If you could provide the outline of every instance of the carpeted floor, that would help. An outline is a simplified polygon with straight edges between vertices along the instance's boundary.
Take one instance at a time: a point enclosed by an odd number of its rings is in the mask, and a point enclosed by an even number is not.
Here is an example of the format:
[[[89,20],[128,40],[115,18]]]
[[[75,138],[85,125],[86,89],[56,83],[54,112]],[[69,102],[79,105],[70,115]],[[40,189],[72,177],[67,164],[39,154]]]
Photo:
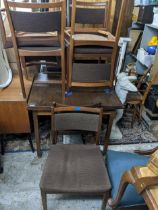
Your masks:
[[[115,140],[111,139],[110,142],[111,145],[124,144],[130,144],[147,143],[158,142],[158,139],[154,136],[150,130],[144,122],[138,123],[139,122],[135,122],[133,128],[130,127],[126,128],[124,127],[120,124],[119,126],[121,131],[123,135],[123,138],[118,140]]]
[[[123,127],[120,123],[119,127],[123,135],[123,139],[118,139],[116,140],[112,139],[109,141],[109,145],[116,145],[135,144],[150,143],[154,143],[158,142],[158,140],[151,132],[147,126],[143,123],[139,124],[136,122],[133,127],[134,128],[127,128]],[[6,135],[5,140],[5,144],[6,144],[5,148],[6,152],[15,151],[30,151],[30,147],[28,139],[28,135],[24,134],[17,134],[15,135]],[[50,138],[50,124],[49,120],[45,120],[47,121],[41,121],[40,126],[41,146],[43,150],[47,150],[49,147],[51,143]],[[105,128],[102,132],[101,138],[101,142],[105,141],[104,140],[104,135],[106,128],[105,126]],[[32,139],[35,147],[35,145],[34,136],[32,133]],[[59,137],[59,142],[62,142],[62,137]],[[78,136],[78,137],[81,142],[81,136]],[[92,136],[91,141],[95,140]],[[90,137],[86,138],[89,139],[89,138]]]

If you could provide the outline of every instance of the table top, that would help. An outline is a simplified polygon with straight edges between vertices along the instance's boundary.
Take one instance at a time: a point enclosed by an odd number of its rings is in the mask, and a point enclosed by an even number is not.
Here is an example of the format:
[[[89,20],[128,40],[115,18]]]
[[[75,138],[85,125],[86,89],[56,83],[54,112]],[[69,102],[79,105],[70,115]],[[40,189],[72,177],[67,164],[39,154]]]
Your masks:
[[[53,102],[70,106],[93,106],[97,104],[104,108],[104,110],[113,110],[122,108],[122,105],[116,94],[114,90],[112,90],[108,93],[105,92],[105,90],[91,89],[74,89],[69,93],[69,97],[67,94],[64,99],[63,97],[62,99],[61,89],[61,85],[59,84],[47,83],[42,82],[44,83],[33,83],[27,103],[28,107],[28,110],[46,111],[50,111],[50,109],[53,104]]]

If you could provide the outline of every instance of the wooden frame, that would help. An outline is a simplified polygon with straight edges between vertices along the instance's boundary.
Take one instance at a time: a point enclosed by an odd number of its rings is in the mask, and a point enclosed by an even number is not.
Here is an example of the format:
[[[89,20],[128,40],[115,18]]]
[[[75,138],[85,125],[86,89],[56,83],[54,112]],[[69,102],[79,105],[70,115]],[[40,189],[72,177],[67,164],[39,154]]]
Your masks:
[[[71,28],[66,30],[65,33],[65,38],[68,45],[67,54],[67,58],[68,62],[67,67],[67,72],[68,76],[67,80],[68,90],[72,86],[96,87],[107,86],[112,87],[113,85],[115,64],[117,52],[117,48],[120,35],[123,22],[123,19],[126,6],[126,0],[122,0],[122,1],[119,18],[116,33],[114,37],[110,32],[106,31],[109,30],[109,25],[108,28],[80,28],[75,29],[75,24],[76,8],[78,5],[83,6],[90,6],[94,5],[98,6],[103,5],[103,2],[78,2],[77,0],[73,0],[75,1],[72,1],[72,9],[71,24]],[[72,82],[72,64],[74,59],[83,59],[86,55],[86,58],[94,59],[94,58],[98,60],[101,59],[106,60],[104,59],[111,58],[111,60],[110,79],[107,81],[99,81],[95,83]],[[75,54],[74,49],[74,47],[79,46],[83,46],[85,45],[91,45],[96,46],[111,47],[112,49],[112,55],[111,53],[107,55],[103,54],[97,55],[84,54],[84,55],[79,54]],[[93,39],[95,38],[94,37],[86,39],[79,33],[87,33],[91,34],[96,33],[99,35],[98,38]],[[111,2],[110,0],[109,9],[111,8]],[[110,12],[109,15],[108,20],[110,17]],[[102,36],[101,40],[99,36]],[[105,1],[106,2],[109,0]]]
[[[122,196],[123,197],[125,190],[129,184],[133,185],[138,193],[144,198],[145,202],[149,209],[150,210],[157,210],[158,208],[158,204],[152,195],[150,191],[153,186],[157,186],[157,191],[158,189],[158,177],[155,173],[155,176],[145,175],[147,176],[143,177],[140,171],[142,171],[140,170],[147,167],[141,167],[137,166],[132,168],[128,171],[125,171],[121,178],[121,179],[118,192],[115,199],[114,200],[110,199],[108,200],[107,207],[106,209],[108,210],[119,209],[119,207],[117,208],[118,205],[121,200]],[[157,147],[148,151],[140,151],[138,150],[134,152],[141,154],[142,155],[150,155],[158,149]],[[142,206],[132,206],[132,210],[136,208],[137,209],[144,209],[140,207]],[[125,207],[121,207],[124,209],[129,209],[131,208]]]
[[[150,90],[152,85],[153,85],[156,80],[158,76],[158,72],[153,73],[153,74],[151,73],[153,66],[152,64],[144,73],[141,77],[137,84],[138,92],[135,98],[133,96],[131,101],[130,99],[130,94],[132,95],[132,93],[129,93],[127,96],[126,105],[127,107],[128,105],[133,108],[133,118],[131,123],[133,128],[134,119],[135,121],[136,116],[138,116],[139,120],[141,119],[142,109],[148,94]],[[146,89],[143,91],[140,90],[140,88],[143,83],[147,84],[146,85]],[[150,77],[148,82],[144,80],[148,77],[148,74],[150,74]]]
[[[65,17],[66,12],[65,7],[65,2],[63,1],[55,3],[25,3],[13,2],[5,0],[4,1],[10,27],[12,36],[13,45],[16,57],[16,60],[18,68],[21,86],[23,97],[26,98],[26,95],[24,82],[23,78],[22,67],[26,70],[26,65],[24,61],[24,57],[31,56],[29,57],[36,56],[60,56],[61,58],[61,62],[62,76],[61,74],[62,80],[62,93],[64,96],[65,92],[65,52],[64,35],[64,31],[66,22]],[[60,41],[60,48],[54,50],[50,50],[42,51],[41,50],[37,48],[37,50],[33,51],[29,50],[25,50],[19,49],[17,43],[18,35],[15,31],[10,12],[10,7],[13,8],[28,8],[32,9],[51,8],[56,8],[61,9],[61,34],[59,35]],[[25,34],[21,36],[22,39],[25,38]],[[38,38],[40,39],[40,33]],[[47,34],[45,38],[48,38]],[[31,34],[30,37],[31,39]]]
[[[51,123],[52,121],[51,125],[53,137],[53,141],[52,141],[54,145],[57,142],[56,137],[57,137],[56,135],[58,131],[55,126],[55,114],[58,113],[84,113],[97,114],[99,115],[98,124],[98,128],[96,132],[96,145],[99,145],[99,137],[101,130],[102,121],[103,109],[101,108],[97,108],[83,107],[79,107],[79,110],[77,110],[75,106],[64,106],[60,107],[52,107],[52,109],[51,114],[52,112]]]

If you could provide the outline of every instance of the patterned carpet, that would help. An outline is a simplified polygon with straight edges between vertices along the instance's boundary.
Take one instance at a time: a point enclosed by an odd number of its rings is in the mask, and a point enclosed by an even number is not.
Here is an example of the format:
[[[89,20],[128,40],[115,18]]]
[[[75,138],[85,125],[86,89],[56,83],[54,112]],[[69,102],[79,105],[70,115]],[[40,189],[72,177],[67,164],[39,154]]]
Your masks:
[[[133,144],[144,143],[148,143],[157,142],[158,140],[151,132],[147,126],[144,122],[140,123],[136,122],[133,127],[134,128],[126,128],[124,127],[120,124],[119,126],[122,133],[123,134],[123,138],[120,140],[115,140],[111,139],[110,142],[110,144],[114,145],[121,144]]]
[[[158,142],[158,139],[155,137],[153,135],[144,123],[139,124],[135,123],[133,127],[134,128],[127,128],[123,127],[120,123],[119,127],[123,135],[122,139],[116,140],[110,139],[109,145],[131,144],[151,143]],[[30,147],[27,134],[17,134],[15,135],[6,135],[5,138],[5,148],[6,152],[19,151],[30,151]],[[41,144],[41,148],[46,151],[49,147],[51,143],[50,138],[50,124],[49,120],[45,120],[40,122],[40,128]],[[82,139],[80,135],[76,135],[74,139],[74,135],[66,137],[68,138],[71,143],[82,143]],[[87,136],[89,137],[85,139],[88,143],[92,143],[94,141],[94,137],[90,135]],[[100,142],[104,142],[104,136],[106,129],[106,125],[101,135]],[[32,139],[35,147],[34,135],[35,134],[31,134]],[[62,142],[63,140],[62,136],[59,136],[59,142]]]

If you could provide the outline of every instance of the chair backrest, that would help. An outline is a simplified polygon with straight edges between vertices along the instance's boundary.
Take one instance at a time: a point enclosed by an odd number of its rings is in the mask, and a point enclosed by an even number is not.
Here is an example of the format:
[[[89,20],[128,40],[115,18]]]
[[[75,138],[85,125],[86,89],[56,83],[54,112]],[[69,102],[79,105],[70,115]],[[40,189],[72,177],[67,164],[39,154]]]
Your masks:
[[[52,110],[52,133],[55,135],[56,132],[63,131],[88,131],[96,133],[96,144],[99,144],[99,135],[101,130],[102,120],[102,112],[103,112],[101,108],[78,107],[72,107],[74,106],[68,107],[64,107],[53,107]],[[54,135],[53,138],[55,138]]]
[[[154,73],[151,72],[153,68],[153,65],[152,65],[145,71],[144,72],[144,73],[140,79],[137,85],[137,87],[139,91],[142,95],[143,97],[142,104],[144,104],[148,94],[151,88],[151,87],[157,78],[158,76],[158,71],[157,71]],[[143,89],[142,86],[145,85],[145,86]]]
[[[99,25],[99,27],[105,28],[108,30],[109,30],[110,24],[111,6],[111,0],[105,0],[101,2],[93,2],[95,1],[88,2],[84,1],[86,2],[74,0],[72,2],[72,4],[70,4],[70,9],[71,23],[71,27],[77,23],[78,24],[85,24],[96,25],[94,26]]]
[[[61,34],[61,40],[65,39],[64,38],[65,18],[65,2],[63,1],[55,3],[26,3],[16,2],[4,0],[4,2],[8,18],[11,31],[13,38],[13,42],[17,42],[16,37],[19,33],[17,32],[32,33],[40,33],[53,32],[57,32]],[[49,9],[48,11],[44,11],[41,9]],[[22,11],[19,11],[19,7],[20,9]]]

